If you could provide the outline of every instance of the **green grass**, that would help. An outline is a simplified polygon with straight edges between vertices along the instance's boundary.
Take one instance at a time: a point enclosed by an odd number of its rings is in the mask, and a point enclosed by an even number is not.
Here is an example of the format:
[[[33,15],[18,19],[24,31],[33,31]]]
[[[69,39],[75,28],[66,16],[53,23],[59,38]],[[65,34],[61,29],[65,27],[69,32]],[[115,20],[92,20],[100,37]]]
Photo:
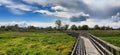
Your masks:
[[[98,31],[89,31],[89,32],[98,37],[116,46],[120,47],[120,31],[118,30],[108,30],[110,31],[106,30],[102,30],[104,31],[96,30]]]
[[[116,46],[120,47],[120,37],[99,37],[102,39],[108,42],[110,42],[110,43],[115,45]]]
[[[75,38],[70,36],[65,33],[46,33],[30,32],[0,32],[0,55],[68,55],[71,51],[74,43],[76,39]]]

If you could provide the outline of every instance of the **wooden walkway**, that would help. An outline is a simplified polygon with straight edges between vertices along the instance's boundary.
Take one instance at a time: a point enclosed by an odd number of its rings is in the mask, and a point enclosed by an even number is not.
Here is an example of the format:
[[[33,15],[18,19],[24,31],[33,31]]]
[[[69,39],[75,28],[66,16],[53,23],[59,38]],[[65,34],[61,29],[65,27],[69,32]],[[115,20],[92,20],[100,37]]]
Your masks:
[[[81,37],[84,41],[86,51],[86,55],[100,55],[100,54],[96,48],[94,46],[89,39],[82,36]]]
[[[76,41],[73,49],[71,55],[120,55],[120,48],[113,45],[98,38],[88,33],[86,34],[81,33],[77,32],[69,32],[68,34],[73,36],[77,38],[77,40]]]

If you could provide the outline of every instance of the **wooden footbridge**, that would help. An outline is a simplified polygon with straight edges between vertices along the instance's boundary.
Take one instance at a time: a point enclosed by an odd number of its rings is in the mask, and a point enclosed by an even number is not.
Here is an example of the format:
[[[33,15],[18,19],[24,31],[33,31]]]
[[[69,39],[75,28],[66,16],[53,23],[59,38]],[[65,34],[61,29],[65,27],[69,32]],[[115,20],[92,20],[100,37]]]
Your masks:
[[[76,43],[75,41],[74,47],[71,53],[71,55],[120,55],[120,48],[113,45],[98,38],[89,33],[75,32],[68,32],[68,34],[73,36],[77,38]]]

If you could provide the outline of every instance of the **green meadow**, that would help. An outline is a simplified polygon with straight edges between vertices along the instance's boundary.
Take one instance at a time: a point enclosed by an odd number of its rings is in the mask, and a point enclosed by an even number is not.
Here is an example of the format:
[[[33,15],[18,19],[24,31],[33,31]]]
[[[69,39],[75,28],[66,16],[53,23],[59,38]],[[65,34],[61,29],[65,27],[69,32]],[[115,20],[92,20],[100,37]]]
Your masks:
[[[101,39],[106,41],[116,46],[120,47],[120,31],[118,30],[101,30],[103,31],[99,30],[95,30],[97,31],[89,31],[89,32],[98,37],[101,38]]]
[[[0,32],[0,55],[66,55],[70,54],[70,53],[72,50],[72,48],[76,39],[75,38],[70,36],[65,33],[48,33],[32,32]]]

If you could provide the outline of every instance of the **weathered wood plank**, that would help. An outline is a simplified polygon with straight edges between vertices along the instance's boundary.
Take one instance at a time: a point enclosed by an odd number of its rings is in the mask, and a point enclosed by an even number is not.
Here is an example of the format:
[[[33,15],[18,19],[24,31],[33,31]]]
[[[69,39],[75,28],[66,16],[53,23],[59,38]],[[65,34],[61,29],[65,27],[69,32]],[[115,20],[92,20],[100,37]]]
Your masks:
[[[86,55],[100,55],[100,54],[96,48],[94,46],[89,39],[82,36],[80,37],[84,40],[86,52]]]

